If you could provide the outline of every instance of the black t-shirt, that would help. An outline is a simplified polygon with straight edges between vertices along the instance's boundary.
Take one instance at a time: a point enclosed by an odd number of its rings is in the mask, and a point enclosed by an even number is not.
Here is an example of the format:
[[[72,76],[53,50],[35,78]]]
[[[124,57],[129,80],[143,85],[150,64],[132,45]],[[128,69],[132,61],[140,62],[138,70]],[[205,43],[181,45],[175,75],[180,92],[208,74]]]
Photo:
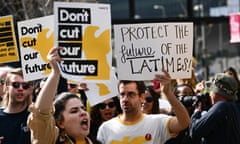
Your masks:
[[[192,117],[192,122],[190,126],[190,133],[192,137],[196,144],[200,141],[204,139],[205,144],[235,144],[240,143],[240,105],[236,103],[230,102],[226,102],[220,101],[215,104],[210,108],[208,112],[202,115],[198,112],[193,114]]]
[[[23,111],[19,113],[10,114],[3,111],[4,109],[1,108],[0,111],[0,136],[3,136],[4,138],[1,144],[30,144],[30,131],[28,127],[27,126],[27,118],[29,114],[27,108]]]

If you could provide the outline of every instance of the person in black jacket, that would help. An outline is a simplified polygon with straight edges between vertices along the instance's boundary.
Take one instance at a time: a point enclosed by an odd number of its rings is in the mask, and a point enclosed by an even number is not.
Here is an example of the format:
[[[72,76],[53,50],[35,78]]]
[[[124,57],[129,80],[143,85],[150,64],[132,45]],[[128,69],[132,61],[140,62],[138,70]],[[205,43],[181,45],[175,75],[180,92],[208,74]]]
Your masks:
[[[214,78],[212,82],[210,94],[211,100],[213,105],[204,115],[201,111],[201,104],[195,109],[195,113],[192,116],[192,122],[190,126],[190,134],[195,144],[201,143],[208,144],[235,144],[240,143],[240,107],[238,103],[236,103],[237,99],[238,99],[237,94],[238,85],[236,80],[231,76],[227,74],[221,73],[217,73]]]
[[[3,97],[3,106],[0,110],[0,143],[3,144],[30,144],[30,136],[31,134],[29,129],[27,125],[27,120],[29,113],[28,108],[31,103],[32,103],[31,94],[33,90],[33,81],[27,81],[29,82],[24,81],[23,77],[23,73],[21,68],[14,68],[8,72],[5,81],[4,85],[5,87],[5,93]]]

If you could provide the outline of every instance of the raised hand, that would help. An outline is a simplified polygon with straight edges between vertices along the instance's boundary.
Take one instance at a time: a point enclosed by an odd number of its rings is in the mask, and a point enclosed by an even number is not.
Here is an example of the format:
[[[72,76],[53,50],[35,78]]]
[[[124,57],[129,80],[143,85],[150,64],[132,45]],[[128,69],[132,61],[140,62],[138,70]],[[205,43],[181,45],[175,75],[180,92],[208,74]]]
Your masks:
[[[160,86],[161,91],[165,93],[169,93],[171,91],[170,88],[171,82],[171,78],[169,74],[166,70],[162,70],[163,74],[156,74],[154,79],[160,82],[161,88]]]

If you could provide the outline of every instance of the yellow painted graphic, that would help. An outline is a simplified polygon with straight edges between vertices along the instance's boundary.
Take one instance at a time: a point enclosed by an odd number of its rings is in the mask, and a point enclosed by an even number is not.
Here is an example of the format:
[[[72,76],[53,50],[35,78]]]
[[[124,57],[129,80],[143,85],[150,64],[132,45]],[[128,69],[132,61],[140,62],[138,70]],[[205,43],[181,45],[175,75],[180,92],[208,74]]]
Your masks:
[[[129,137],[131,136],[125,136],[122,140],[122,141],[115,140],[111,141],[111,143],[109,144],[145,144],[143,143],[148,142],[145,138],[146,137],[141,136],[133,138],[133,139]]]
[[[33,37],[27,36],[29,37],[22,37],[20,40],[21,48],[27,47],[26,46],[31,48],[38,52],[38,56],[39,54],[41,58],[46,64],[48,63],[47,56],[48,51],[53,47],[54,43],[54,34],[52,31],[49,35],[50,30],[47,28],[46,28],[39,32],[37,37],[36,39]],[[43,74],[48,74],[50,73],[50,69],[46,67],[45,71],[43,71]]]
[[[111,50],[110,43],[110,29],[106,30],[103,32],[97,37],[95,36],[96,32],[99,28],[98,26],[89,26],[85,29],[85,33],[83,37],[83,51],[85,54],[87,60],[98,60],[98,73],[97,77],[95,76],[86,76],[85,79],[88,80],[102,80],[110,79],[110,67],[107,60],[107,55],[110,51]]]
[[[99,96],[101,96],[108,95],[110,92],[109,88],[107,87],[109,86],[104,85],[106,84],[100,83],[95,84],[99,87]]]

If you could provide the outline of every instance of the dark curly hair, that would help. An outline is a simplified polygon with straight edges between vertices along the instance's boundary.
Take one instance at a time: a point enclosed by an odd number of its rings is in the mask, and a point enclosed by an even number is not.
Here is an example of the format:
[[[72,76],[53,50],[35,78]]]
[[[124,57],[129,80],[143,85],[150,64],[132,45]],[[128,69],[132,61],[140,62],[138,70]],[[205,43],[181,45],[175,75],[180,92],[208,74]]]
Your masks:
[[[157,93],[153,90],[153,86],[147,86],[146,91],[148,91],[152,97],[153,98],[153,102],[152,113],[150,114],[159,114],[160,113],[159,104],[159,94]]]
[[[88,137],[92,140],[94,144],[100,144],[96,139],[98,129],[100,126],[104,121],[101,116],[100,112],[99,111],[100,107],[98,106],[101,104],[98,104],[92,107],[91,108],[90,112],[91,122],[90,133]],[[116,106],[116,110],[115,115],[116,116],[123,111],[121,110],[120,105],[120,104],[119,100],[117,96],[113,97],[112,98]]]

